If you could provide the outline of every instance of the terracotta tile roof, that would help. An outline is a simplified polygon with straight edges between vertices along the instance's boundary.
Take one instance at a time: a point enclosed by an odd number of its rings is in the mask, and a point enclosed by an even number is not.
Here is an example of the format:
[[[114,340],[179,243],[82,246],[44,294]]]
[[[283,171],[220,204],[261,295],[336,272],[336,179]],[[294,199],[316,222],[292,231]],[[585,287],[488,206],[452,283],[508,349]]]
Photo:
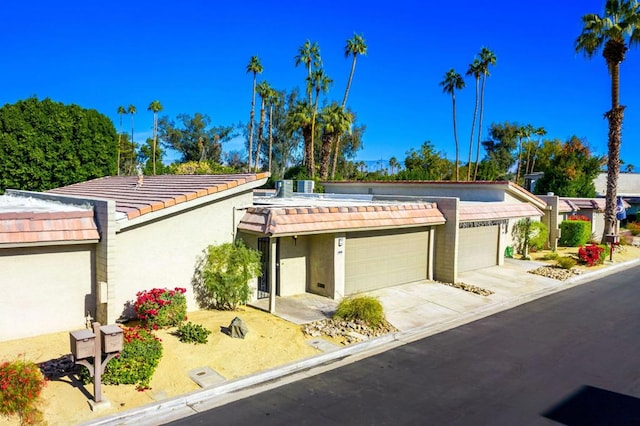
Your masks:
[[[340,206],[292,207],[251,207],[241,220],[238,229],[250,232],[274,236],[281,235],[304,234],[345,230],[383,229],[397,227],[409,227],[435,225],[445,223],[445,219],[434,203],[413,203],[403,204]]]
[[[561,213],[566,213],[578,211],[580,208],[569,200],[567,199],[562,199],[562,197],[559,201],[558,206],[558,212]]]
[[[99,240],[99,235],[93,217],[93,210],[76,210],[78,211],[32,212],[0,212],[0,244],[12,244],[72,241]]]
[[[269,173],[260,173],[258,174],[207,175],[173,175],[145,176],[142,185],[138,185],[138,176],[122,176],[106,177],[50,190],[51,193],[115,200],[117,211],[126,215],[130,219],[174,205],[240,186],[244,184],[268,177]]]
[[[525,217],[538,216],[542,216],[543,212],[531,204],[527,203],[480,203],[461,203],[459,209],[459,221],[479,221]]]
[[[563,197],[560,201],[565,201],[570,203],[574,205],[579,209],[591,209],[603,212],[606,207],[606,198],[575,198]],[[631,206],[623,199],[623,204],[625,208],[629,208]]]

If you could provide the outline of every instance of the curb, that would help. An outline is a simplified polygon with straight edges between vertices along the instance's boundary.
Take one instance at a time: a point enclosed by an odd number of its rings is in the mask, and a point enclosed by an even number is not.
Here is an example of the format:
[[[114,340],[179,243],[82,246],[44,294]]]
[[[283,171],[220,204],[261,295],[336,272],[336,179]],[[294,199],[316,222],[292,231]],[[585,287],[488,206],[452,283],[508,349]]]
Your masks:
[[[337,368],[340,360],[345,364],[442,332],[515,307],[537,299],[587,283],[595,279],[640,264],[640,259],[633,259],[570,278],[553,287],[542,289],[513,299],[495,303],[460,315],[454,318],[405,331],[392,333],[318,355],[267,370],[251,375],[161,401],[152,403],[108,416],[81,423],[85,426],[118,425],[156,425],[180,419],[214,407],[223,397],[254,387],[273,385],[275,387],[278,380],[306,373],[313,369],[329,364],[333,364],[332,368]],[[256,393],[263,390],[258,388]]]

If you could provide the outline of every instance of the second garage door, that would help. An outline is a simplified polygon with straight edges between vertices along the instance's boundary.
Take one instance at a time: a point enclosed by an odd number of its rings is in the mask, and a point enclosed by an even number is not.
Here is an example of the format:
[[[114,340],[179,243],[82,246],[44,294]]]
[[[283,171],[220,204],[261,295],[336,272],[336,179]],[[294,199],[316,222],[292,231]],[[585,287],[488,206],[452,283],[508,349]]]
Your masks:
[[[352,294],[391,286],[414,281],[423,280],[427,278],[429,233],[427,229],[421,228],[417,230],[401,230],[351,233],[347,234],[345,256],[345,294]]]
[[[499,225],[492,226],[483,226],[468,228],[461,228],[459,235],[458,262],[458,272],[464,272],[491,266],[498,265]]]

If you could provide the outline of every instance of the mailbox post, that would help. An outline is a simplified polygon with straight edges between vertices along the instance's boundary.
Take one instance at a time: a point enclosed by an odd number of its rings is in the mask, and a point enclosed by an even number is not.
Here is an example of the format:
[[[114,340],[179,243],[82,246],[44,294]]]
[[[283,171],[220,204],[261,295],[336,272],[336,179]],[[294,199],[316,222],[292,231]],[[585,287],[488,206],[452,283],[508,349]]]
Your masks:
[[[70,337],[71,351],[73,355],[75,364],[79,364],[86,367],[93,378],[94,396],[94,403],[99,404],[103,402],[102,397],[101,381],[104,370],[109,361],[119,354],[122,350],[123,346],[123,331],[116,325],[108,325],[102,326],[97,322],[93,322],[93,332],[90,330],[79,330],[70,333]],[[93,363],[89,362],[89,358],[93,358]]]

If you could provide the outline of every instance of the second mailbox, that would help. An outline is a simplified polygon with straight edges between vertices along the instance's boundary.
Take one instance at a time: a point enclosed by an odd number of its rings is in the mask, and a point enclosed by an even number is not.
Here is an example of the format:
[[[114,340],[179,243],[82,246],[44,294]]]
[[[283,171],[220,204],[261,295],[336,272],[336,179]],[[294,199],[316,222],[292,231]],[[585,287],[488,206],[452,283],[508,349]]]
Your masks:
[[[123,348],[123,330],[116,325],[112,324],[111,325],[100,326],[100,334],[102,350],[103,352],[108,354],[110,353],[121,352]]]

